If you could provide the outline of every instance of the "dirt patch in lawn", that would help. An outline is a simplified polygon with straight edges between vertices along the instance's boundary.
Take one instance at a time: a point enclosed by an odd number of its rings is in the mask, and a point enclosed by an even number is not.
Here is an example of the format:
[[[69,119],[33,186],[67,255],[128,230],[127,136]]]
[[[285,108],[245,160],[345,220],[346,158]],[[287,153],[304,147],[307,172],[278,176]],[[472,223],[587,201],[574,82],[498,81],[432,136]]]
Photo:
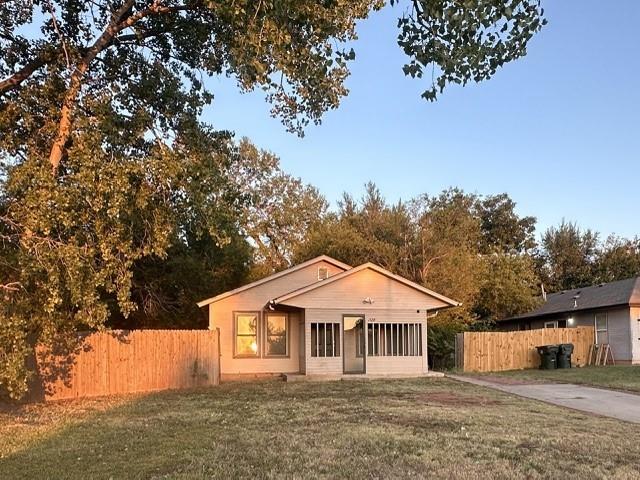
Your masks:
[[[454,393],[444,392],[435,392],[416,396],[416,400],[430,404],[433,404],[445,406],[454,406],[495,405],[501,404],[500,401],[490,398],[482,396],[478,396],[462,395]]]

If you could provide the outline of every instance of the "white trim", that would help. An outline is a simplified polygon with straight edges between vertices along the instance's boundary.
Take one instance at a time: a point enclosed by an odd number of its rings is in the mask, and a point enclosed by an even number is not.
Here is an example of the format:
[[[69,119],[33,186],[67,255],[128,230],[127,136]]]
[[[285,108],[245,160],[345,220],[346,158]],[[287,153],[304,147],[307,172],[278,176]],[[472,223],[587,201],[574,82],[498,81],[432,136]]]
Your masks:
[[[545,321],[544,324],[544,328],[558,328],[558,321],[556,320],[552,321]]]
[[[599,344],[598,334],[599,332],[603,332],[605,333],[607,338],[607,342],[605,343],[609,343],[608,320],[608,312],[599,312],[594,314],[594,322],[595,344]],[[598,323],[597,325],[598,317],[600,316],[604,316],[605,320],[605,328],[601,330],[598,329]]]
[[[342,272],[332,276],[326,280],[306,286],[276,298],[271,302],[277,304],[281,303],[308,292],[325,286],[348,276],[359,272],[366,269],[369,269],[386,276],[401,283],[417,290],[425,294],[433,297],[451,306],[459,306],[462,304],[445,296],[432,291],[418,284],[397,275],[379,266],[369,262]]]
[[[348,265],[325,255],[322,255],[277,273],[256,281],[235,289],[201,301],[197,303],[198,307],[202,307],[221,300],[228,297],[271,281],[309,266],[322,261],[329,263],[343,270],[344,271],[352,268]]]

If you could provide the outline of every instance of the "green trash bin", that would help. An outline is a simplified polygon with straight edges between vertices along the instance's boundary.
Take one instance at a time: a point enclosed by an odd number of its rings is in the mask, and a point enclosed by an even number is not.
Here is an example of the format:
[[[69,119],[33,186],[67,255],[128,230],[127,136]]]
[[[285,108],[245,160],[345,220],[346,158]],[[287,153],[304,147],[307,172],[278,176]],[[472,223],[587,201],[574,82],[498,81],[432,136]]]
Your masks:
[[[541,359],[540,369],[544,369],[548,370],[557,368],[557,358],[559,347],[558,345],[546,345],[542,346],[538,346],[537,349],[540,355]]]
[[[558,349],[557,358],[557,368],[571,368],[571,359],[572,353],[574,349],[574,344],[560,344]]]

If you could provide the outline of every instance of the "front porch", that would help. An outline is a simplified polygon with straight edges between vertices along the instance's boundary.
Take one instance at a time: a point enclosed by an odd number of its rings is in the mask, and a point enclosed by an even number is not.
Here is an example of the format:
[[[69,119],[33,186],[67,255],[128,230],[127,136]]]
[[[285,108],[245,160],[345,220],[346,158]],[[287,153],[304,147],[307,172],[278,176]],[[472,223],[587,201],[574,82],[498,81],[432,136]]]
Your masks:
[[[426,335],[426,315],[424,311],[417,310],[379,310],[375,309],[359,310],[354,309],[305,309],[301,312],[300,345],[300,368],[296,374],[288,375],[287,381],[296,381],[300,377],[321,380],[330,380],[397,377],[398,378],[423,376],[428,373]]]

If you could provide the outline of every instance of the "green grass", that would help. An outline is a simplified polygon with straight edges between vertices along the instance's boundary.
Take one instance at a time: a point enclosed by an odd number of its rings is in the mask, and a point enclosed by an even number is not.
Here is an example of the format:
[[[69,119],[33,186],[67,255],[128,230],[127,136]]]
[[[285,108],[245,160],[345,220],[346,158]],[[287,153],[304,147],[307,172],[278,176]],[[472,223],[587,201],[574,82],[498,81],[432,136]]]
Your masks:
[[[531,381],[563,383],[571,383],[636,392],[640,392],[640,366],[606,366],[604,367],[590,367],[566,369],[548,370],[541,370],[535,369],[500,372],[496,372],[488,374],[467,374],[470,375],[481,375],[496,376]]]
[[[405,379],[316,383],[287,383],[275,381],[225,385],[209,389],[21,407],[0,412],[0,478],[63,478],[68,479],[115,478],[222,478],[228,480],[239,478],[531,478],[636,478],[640,467],[640,438],[637,425],[576,412],[445,379]]]

